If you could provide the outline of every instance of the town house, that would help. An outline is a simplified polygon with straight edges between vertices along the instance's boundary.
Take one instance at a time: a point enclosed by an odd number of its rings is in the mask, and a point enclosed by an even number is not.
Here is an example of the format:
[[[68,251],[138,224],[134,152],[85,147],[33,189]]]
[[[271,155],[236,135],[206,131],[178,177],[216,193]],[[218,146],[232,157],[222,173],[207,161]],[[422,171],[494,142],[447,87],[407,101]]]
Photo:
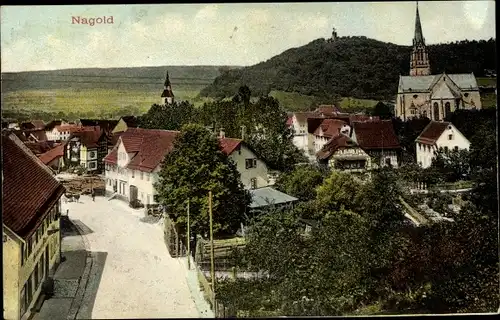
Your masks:
[[[130,128],[119,136],[117,143],[109,154],[104,158],[106,185],[106,195],[116,194],[117,197],[127,201],[139,200],[144,204],[155,204],[154,197],[155,193],[154,183],[158,181],[158,173],[161,169],[160,165],[166,154],[172,150],[174,141],[180,131],[158,130],[135,128]],[[259,188],[269,185],[268,167],[242,140],[227,138],[221,133],[219,139],[222,151],[234,161],[241,176],[241,181],[246,188]]]
[[[362,172],[371,168],[371,157],[351,139],[347,135],[340,133],[329,140],[317,154],[317,159],[320,165],[321,165],[328,169],[352,172]]]
[[[464,149],[468,150],[470,146],[469,140],[450,122],[443,122],[431,121],[416,139],[416,159],[418,164],[424,168],[430,167],[436,151],[442,147],[445,151],[452,150],[459,150]]]
[[[65,190],[61,183],[57,181],[49,169],[14,135],[2,134],[3,176],[3,201],[2,205],[3,231],[3,319],[26,319],[30,317],[32,307],[36,304],[42,289],[42,283],[50,277],[60,261],[60,199]]]
[[[319,152],[328,141],[335,136],[341,133],[349,135],[350,129],[349,125],[345,122],[341,120],[337,119],[324,119],[314,132],[314,149],[315,153]]]
[[[75,124],[69,124],[62,121],[60,123],[53,126],[51,125],[58,122],[53,122],[49,124],[45,127],[45,131],[46,135],[48,141],[64,141],[68,139],[69,137],[73,132],[81,130],[82,127]]]
[[[64,163],[68,166],[83,166],[88,172],[102,173],[104,164],[102,160],[108,153],[108,137],[105,131],[96,125],[92,127],[83,127],[81,130],[73,132],[64,145],[64,152],[65,156]]]
[[[352,126],[351,139],[365,151],[372,159],[371,164],[372,168],[382,167],[387,166],[398,167],[398,160],[400,156],[401,148],[399,141],[395,133],[391,120],[380,120],[376,121],[364,121],[360,122],[356,121],[352,121]]]

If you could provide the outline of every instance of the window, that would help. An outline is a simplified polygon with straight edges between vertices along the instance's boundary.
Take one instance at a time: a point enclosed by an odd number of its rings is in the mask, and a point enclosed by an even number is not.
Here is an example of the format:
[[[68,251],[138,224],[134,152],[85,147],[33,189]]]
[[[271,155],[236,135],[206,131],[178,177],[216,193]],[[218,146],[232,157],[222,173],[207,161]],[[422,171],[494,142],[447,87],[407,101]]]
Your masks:
[[[131,172],[131,177],[134,178],[135,176],[135,170],[132,169]]]
[[[40,277],[39,270],[39,263],[37,263],[34,269],[34,282],[35,280],[34,287],[35,291],[36,291],[39,285],[39,275]]]
[[[256,178],[252,178],[250,179],[251,189],[256,189],[257,187],[257,180]]]
[[[469,93],[464,93],[464,97],[468,97],[469,95]]]
[[[143,180],[144,178],[144,172],[142,171],[140,171],[140,179]]]
[[[419,96],[415,94],[416,95],[413,95],[414,100],[415,99]]]
[[[94,162],[89,162],[89,169],[95,169],[96,167],[96,163]]]
[[[146,173],[146,180],[149,181],[150,181],[150,173]]]
[[[448,140],[453,140],[453,134],[449,134],[448,136]]]
[[[456,147],[455,145],[454,150],[455,151],[457,152],[459,150],[457,145]]]
[[[449,150],[447,146],[444,147],[445,152],[448,152]]]
[[[245,162],[245,168],[247,169],[252,168],[256,168],[257,166],[257,160],[253,158],[249,159],[246,159]]]
[[[90,158],[92,159],[96,157],[96,152],[95,151],[91,151],[89,155]]]
[[[25,264],[24,263],[26,258],[26,248],[24,243],[21,243],[21,266]]]

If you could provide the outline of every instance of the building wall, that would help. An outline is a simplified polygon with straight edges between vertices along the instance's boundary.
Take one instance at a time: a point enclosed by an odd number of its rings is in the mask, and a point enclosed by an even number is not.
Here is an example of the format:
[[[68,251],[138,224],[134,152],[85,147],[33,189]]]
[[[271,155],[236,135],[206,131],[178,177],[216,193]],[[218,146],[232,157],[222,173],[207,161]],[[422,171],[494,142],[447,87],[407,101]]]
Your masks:
[[[59,200],[56,206],[52,208],[40,227],[35,232],[25,244],[18,241],[10,247],[6,248],[4,244],[4,319],[27,319],[30,315],[30,310],[36,302],[41,291],[43,281],[52,274],[54,270],[60,262],[60,221],[57,214],[60,212],[60,205]],[[32,296],[28,306],[25,306],[24,314],[21,314],[22,301],[24,301],[24,293],[28,287],[27,282],[31,280],[31,288]],[[38,285],[36,285],[35,277],[36,273],[34,269],[38,269],[39,279]],[[44,259],[47,252],[48,267],[45,271],[45,263]],[[6,291],[5,282],[14,284]],[[51,235],[48,234],[48,230],[59,230]],[[29,244],[31,244],[31,250],[27,249]]]
[[[247,188],[251,188],[251,179],[256,177],[257,183],[257,188],[265,187],[269,185],[268,169],[266,164],[261,160],[249,149],[243,145],[241,145],[240,150],[236,150],[228,157],[235,162],[237,169],[240,172],[242,184]],[[257,159],[257,166],[253,168],[246,169],[246,159]]]
[[[418,142],[416,144],[416,153],[417,163],[424,168],[426,168],[430,167],[434,153],[437,149],[435,145],[432,145],[422,144]]]
[[[445,118],[445,106],[446,102],[450,102],[451,112],[455,111],[456,107],[455,99],[434,99],[432,100],[430,92],[411,92],[409,93],[398,93],[396,101],[396,116],[404,120],[410,119],[413,117],[418,117],[426,111],[427,117],[432,120],[440,121]],[[462,91],[458,89],[462,97],[463,102],[459,104],[460,109],[471,109],[474,107],[469,104],[473,101],[476,109],[481,109],[482,107],[479,91]],[[415,106],[423,105],[420,109],[420,114],[418,111],[414,114],[411,113],[411,107],[412,101]],[[439,117],[437,120],[434,116],[434,102],[438,102],[439,110]],[[451,82],[449,86],[456,87]],[[450,82],[446,78],[444,82]],[[435,87],[439,86],[438,82]],[[413,95],[417,95],[416,99]]]
[[[464,149],[469,150],[470,146],[470,143],[464,135],[457,129],[451,124],[441,135],[436,141],[435,145],[431,146],[422,144],[416,141],[416,151],[417,163],[421,165],[423,168],[427,168],[431,166],[434,153],[440,148],[451,150],[457,149],[462,150]]]
[[[3,315],[4,319],[19,319],[20,305],[19,292],[20,292],[18,280],[20,255],[20,241],[4,228],[3,239],[3,303],[4,307]]]
[[[347,156],[352,156],[357,158],[357,160],[360,156],[365,158],[366,163],[365,167],[365,171],[371,169],[371,159],[369,155],[360,148],[356,147],[357,148],[345,148],[337,150],[330,158],[328,162],[327,168],[331,169],[335,168],[335,162],[341,157],[343,158]],[[345,170],[347,171],[351,171],[351,170]],[[353,170],[352,171],[356,171],[357,170]]]
[[[121,118],[115,127],[112,131],[113,134],[118,132],[122,132],[127,130],[128,127],[127,126],[126,122],[122,120]]]
[[[308,146],[308,138],[307,134],[303,134],[297,135],[294,134],[292,141],[295,146],[305,154],[307,155],[309,151]]]

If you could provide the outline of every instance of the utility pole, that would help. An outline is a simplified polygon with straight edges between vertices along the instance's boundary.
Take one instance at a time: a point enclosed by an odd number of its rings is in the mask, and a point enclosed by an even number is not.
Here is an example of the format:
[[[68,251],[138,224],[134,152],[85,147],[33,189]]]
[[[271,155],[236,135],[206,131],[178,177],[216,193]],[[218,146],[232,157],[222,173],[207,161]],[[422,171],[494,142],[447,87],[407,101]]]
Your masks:
[[[212,191],[209,191],[209,209],[210,229],[210,233],[211,255],[211,271],[212,293],[212,299],[213,303],[214,313],[216,313],[215,292],[215,280],[214,259],[214,252],[213,237],[212,206]]]
[[[190,201],[188,198],[187,207],[187,248],[188,266],[188,270],[190,270]]]

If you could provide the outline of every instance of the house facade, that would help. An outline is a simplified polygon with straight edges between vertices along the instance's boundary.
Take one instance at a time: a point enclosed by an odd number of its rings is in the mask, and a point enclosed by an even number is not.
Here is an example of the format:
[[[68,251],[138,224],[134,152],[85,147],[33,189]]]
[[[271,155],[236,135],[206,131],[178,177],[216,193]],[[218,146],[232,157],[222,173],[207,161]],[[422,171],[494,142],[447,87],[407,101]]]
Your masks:
[[[96,126],[94,127],[85,127],[81,130],[73,133],[65,143],[64,146],[65,164],[69,166],[81,166],[85,168],[90,172],[101,173],[103,170],[104,165],[102,161],[108,153],[108,137],[105,132],[100,129],[101,128]]]
[[[57,141],[55,142],[63,141],[67,140],[70,136],[73,133],[82,129],[82,127],[75,124],[65,124],[61,125],[56,125],[53,129],[47,130],[46,131],[46,136],[48,141]]]
[[[351,139],[347,135],[339,134],[332,138],[328,142],[317,154],[317,159],[319,164],[330,170],[334,170],[352,172],[362,172],[371,169],[371,157]]]
[[[401,147],[398,139],[395,133],[391,120],[380,120],[376,121],[372,121],[352,122],[352,126],[351,139],[358,145],[372,158],[370,167],[375,168],[389,166],[396,168],[399,166],[399,162]]]
[[[430,63],[422,31],[417,3],[415,30],[415,35],[413,41],[413,49],[410,58],[410,76],[400,76],[395,111],[395,115],[405,121],[412,118],[425,117],[435,121],[441,121],[446,118],[449,114],[458,109],[482,109],[480,94],[476,79],[473,73],[465,74],[445,74],[431,75]]]
[[[345,122],[341,120],[337,119],[324,119],[315,131],[314,134],[314,152],[316,153],[320,151],[326,143],[334,137],[340,134],[349,134],[350,130],[349,125]]]
[[[144,204],[155,204],[154,196],[156,192],[153,184],[158,181],[158,174],[161,169],[160,165],[166,154],[172,150],[174,141],[180,131],[152,130],[136,128],[131,128],[121,134],[113,150],[104,158],[105,168],[106,192],[108,196],[116,193],[117,197],[127,201],[139,200]],[[242,140],[220,137],[219,139],[222,151],[235,163],[243,184],[248,189],[264,187],[270,185],[270,178],[267,166]]]
[[[417,138],[416,141],[416,158],[417,162],[421,167],[426,168],[430,167],[436,151],[442,148],[447,151],[450,150],[469,150],[470,146],[469,140],[450,122],[441,122],[431,121]]]
[[[2,135],[3,157],[4,161],[3,202],[2,210],[3,218],[3,319],[28,319],[31,315],[31,308],[36,304],[42,289],[42,283],[53,275],[54,270],[60,262],[60,199],[65,190],[62,184],[55,179],[50,170],[25,147],[19,139],[13,135]]]

